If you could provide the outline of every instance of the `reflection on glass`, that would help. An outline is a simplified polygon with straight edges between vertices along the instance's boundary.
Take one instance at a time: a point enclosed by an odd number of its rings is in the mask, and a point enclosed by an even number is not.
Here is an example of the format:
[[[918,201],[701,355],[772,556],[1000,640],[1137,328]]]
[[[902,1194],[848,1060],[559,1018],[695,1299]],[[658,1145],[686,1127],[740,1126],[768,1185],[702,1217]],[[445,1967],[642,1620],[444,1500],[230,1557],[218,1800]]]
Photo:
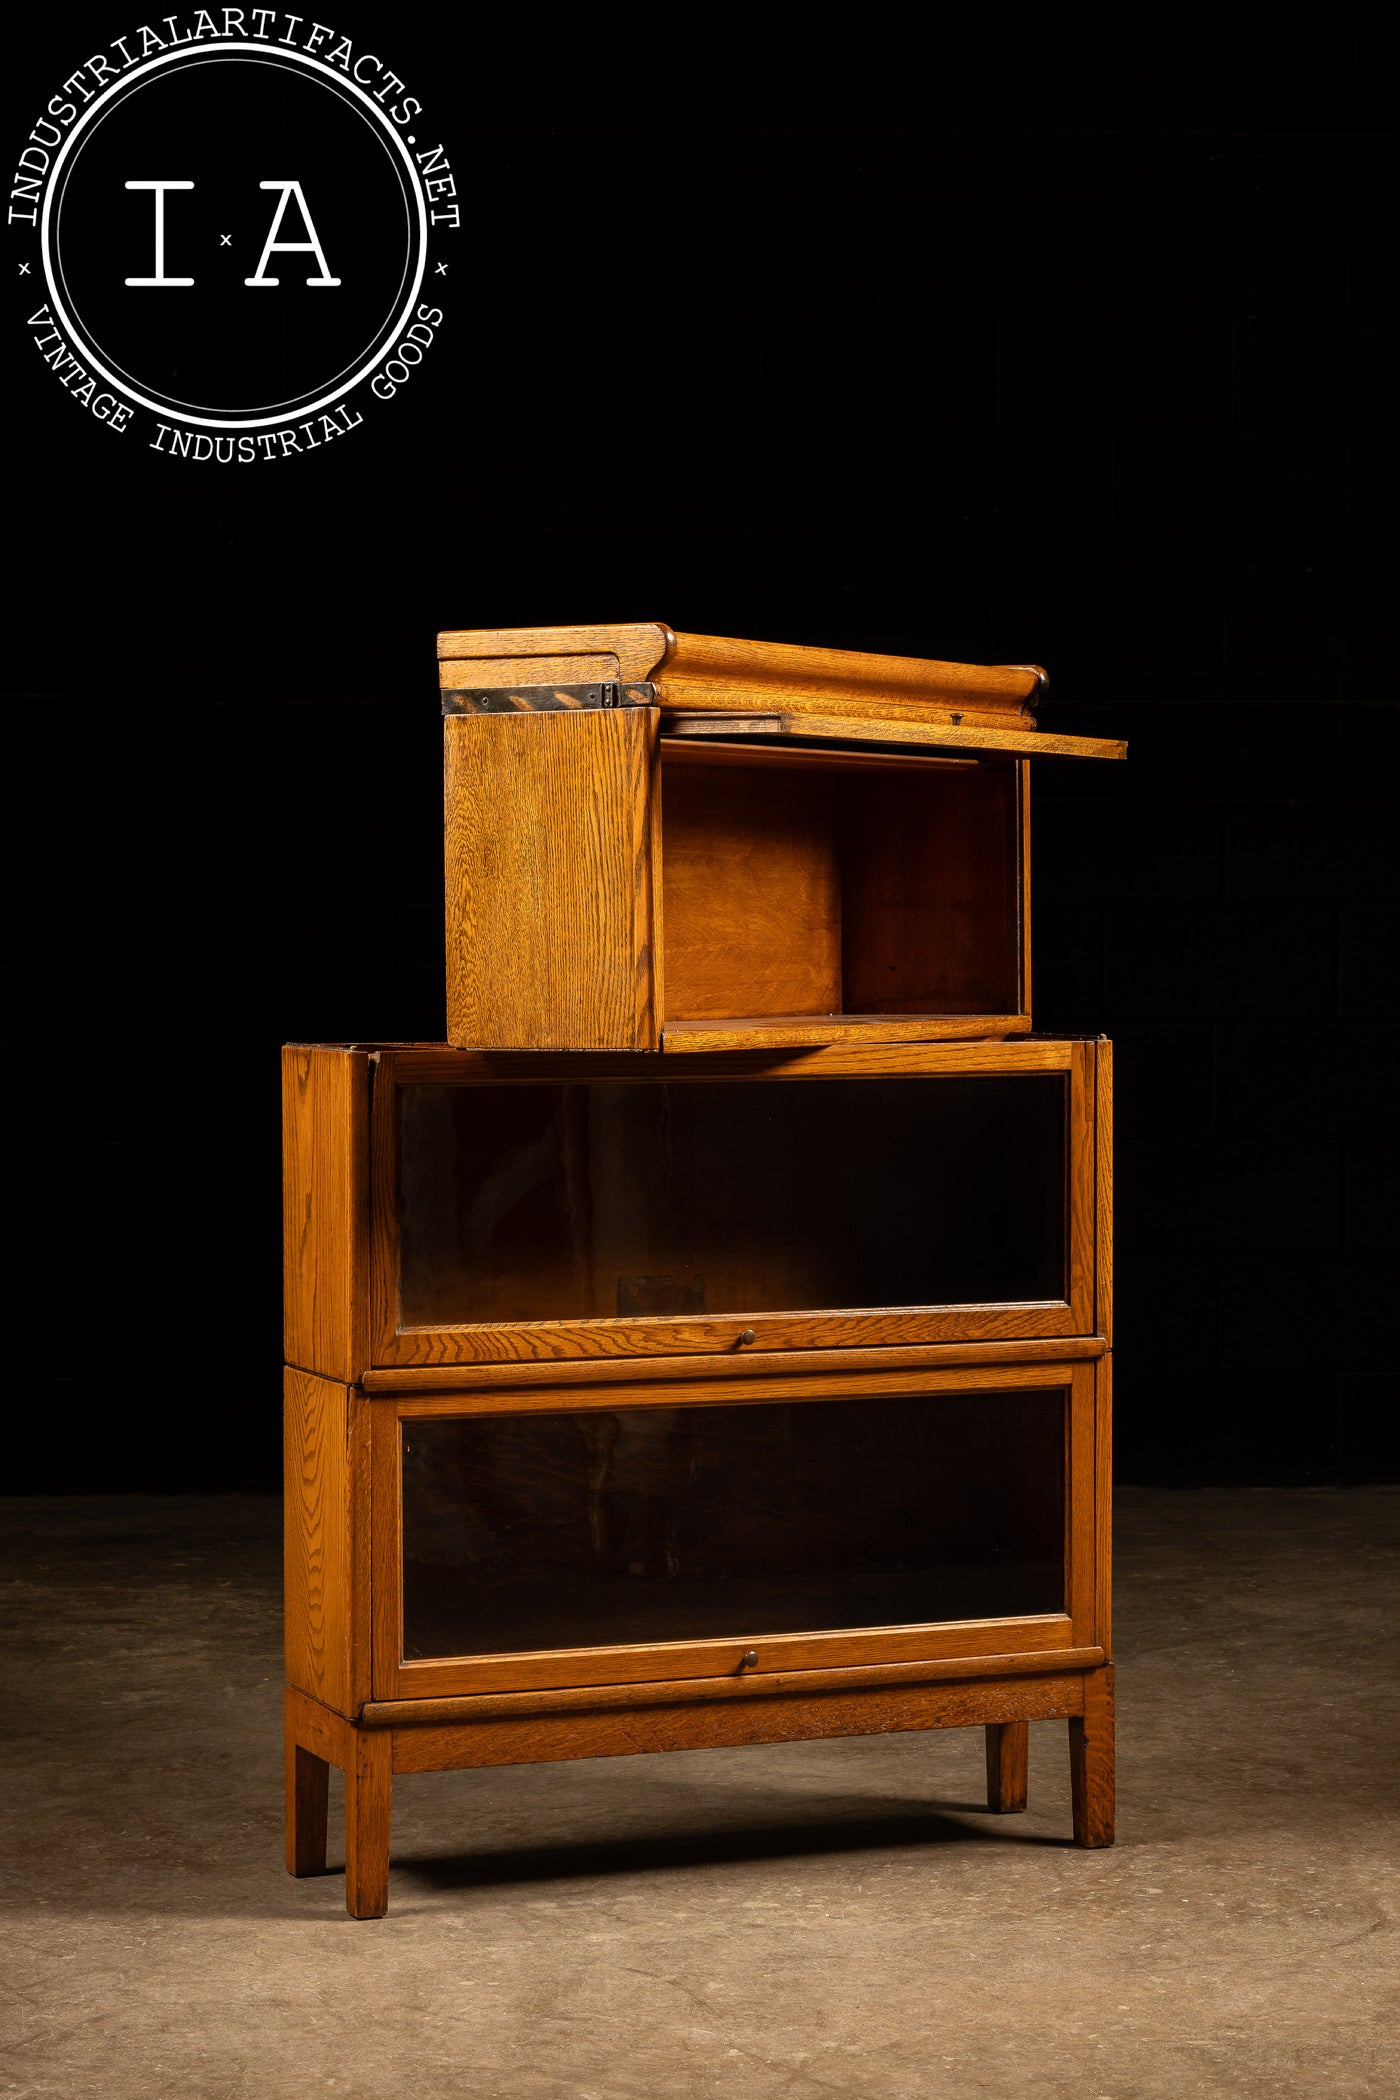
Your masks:
[[[907,1624],[1063,1610],[1064,1389],[1044,1391],[472,1416],[403,1423],[404,1640],[409,1658]]]
[[[641,1082],[404,1089],[401,1128],[401,1317],[405,1325],[855,1308],[1060,1299],[1065,1296],[1066,1083],[1058,1074],[1006,1078]]]

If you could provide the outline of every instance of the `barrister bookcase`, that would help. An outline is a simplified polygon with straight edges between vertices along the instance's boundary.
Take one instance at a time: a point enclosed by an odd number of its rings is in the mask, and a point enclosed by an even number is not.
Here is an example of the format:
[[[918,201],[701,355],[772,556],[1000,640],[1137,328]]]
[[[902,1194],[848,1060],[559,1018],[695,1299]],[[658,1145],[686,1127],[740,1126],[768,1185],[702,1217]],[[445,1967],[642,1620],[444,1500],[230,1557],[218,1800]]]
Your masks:
[[[294,1045],[285,1050],[287,1865],[296,1874],[325,1869],[328,1766],[345,1772],[347,1908],[361,1918],[386,1909],[393,1773],[950,1726],[985,1728],[990,1812],[1024,1807],[1029,1721],[1068,1722],[1077,1842],[1112,1842],[1113,1758],[1110,1616],[1111,1054],[1107,1042],[1030,1032],[1027,757],[989,739],[1039,737],[1024,704],[1042,676],[678,637],[657,627],[445,636],[449,1005],[465,1043]],[[608,890],[623,846],[634,908]]]

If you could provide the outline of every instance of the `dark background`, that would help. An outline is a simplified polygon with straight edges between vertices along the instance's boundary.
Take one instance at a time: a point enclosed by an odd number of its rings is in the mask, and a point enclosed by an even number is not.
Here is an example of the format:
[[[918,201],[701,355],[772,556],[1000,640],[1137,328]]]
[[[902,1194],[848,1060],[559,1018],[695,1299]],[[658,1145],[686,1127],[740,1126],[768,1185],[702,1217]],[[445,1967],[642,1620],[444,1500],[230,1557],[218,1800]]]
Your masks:
[[[1119,1475],[1134,1482],[1352,1482],[1400,1477],[1384,1327],[1395,1283],[1395,577],[1397,282],[1394,11],[1307,7],[1222,26],[1211,11],[1045,10],[1041,43],[997,20],[971,31],[933,11],[912,48],[906,10],[863,9],[841,28],[713,9],[609,29],[593,15],[463,32],[461,11],[334,9],[333,25],[388,55],[448,148],[467,199],[438,343],[401,398],[336,447],[273,466],[198,466],[141,453],[82,413],[41,366],[15,307],[8,322],[7,841],[15,1050],[8,1093],[14,1269],[6,1324],[15,1489],[273,1488],[279,1473],[278,1057],[282,1039],[441,1036],[440,747],[432,641],[438,627],[659,617],[687,629],[1051,668],[1046,726],[1128,736],[1127,767],[1040,766],[1035,827],[1037,1026],[1115,1036],[1119,1103]],[[68,71],[140,18],[81,8],[57,17],[10,68],[9,154]]]

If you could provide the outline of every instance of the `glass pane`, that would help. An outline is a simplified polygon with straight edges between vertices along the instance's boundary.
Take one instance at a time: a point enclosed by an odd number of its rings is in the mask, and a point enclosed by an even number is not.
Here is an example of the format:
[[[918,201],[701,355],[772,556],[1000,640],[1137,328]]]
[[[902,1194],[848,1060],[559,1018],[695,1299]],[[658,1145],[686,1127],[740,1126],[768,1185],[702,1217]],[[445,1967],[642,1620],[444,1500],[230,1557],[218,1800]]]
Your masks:
[[[1012,1078],[644,1082],[403,1089],[401,1132],[402,1320],[405,1326],[1063,1299],[1065,1294],[1066,1082],[1056,1074]]]
[[[1053,1612],[1063,1609],[1064,1390],[468,1417],[404,1422],[404,1623],[408,1658],[852,1628]]]

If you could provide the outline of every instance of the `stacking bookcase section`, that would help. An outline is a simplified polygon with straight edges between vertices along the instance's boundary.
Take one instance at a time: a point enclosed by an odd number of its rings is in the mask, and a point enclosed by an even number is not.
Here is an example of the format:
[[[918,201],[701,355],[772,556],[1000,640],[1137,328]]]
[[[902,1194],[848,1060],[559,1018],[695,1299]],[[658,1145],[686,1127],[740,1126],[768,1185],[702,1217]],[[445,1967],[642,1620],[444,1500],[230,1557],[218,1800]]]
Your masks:
[[[1075,1839],[1088,1847],[1113,1841],[1113,1672],[1109,1659],[1109,1358],[1102,1337],[1049,1342],[754,1361],[651,1365],[635,1380],[594,1364],[587,1382],[561,1383],[516,1366],[483,1367],[458,1385],[379,1372],[355,1386],[289,1368],[286,1378],[286,1628],[287,1860],[294,1874],[325,1871],[328,1766],[345,1772],[347,1905],[356,1917],[386,1909],[393,1774],[970,1725],[985,1728],[989,1811],[1025,1808],[1028,1723],[1068,1721]]]
[[[1034,667],[977,667],[690,636],[646,626],[443,635],[449,1040],[463,1047],[506,1050],[717,1050],[812,1043],[987,1037],[1030,1031],[1029,756],[1121,757],[1122,744],[1041,733],[1027,707],[1044,678]]]
[[[1089,1652],[1101,1647],[1095,1530],[1098,1356],[999,1363],[993,1350],[975,1365],[662,1380],[625,1387],[513,1388],[376,1402],[370,1431],[376,1586],[383,1596],[371,1668],[375,1698],[397,1699],[729,1678],[762,1685],[769,1673]]]
[[[1113,1674],[1110,1639],[1111,1050],[1105,1041],[1030,1033],[1029,758],[1122,756],[1121,744],[1044,734],[1030,713],[1044,674],[692,636],[645,624],[443,635],[449,1044],[291,1045],[284,1053],[287,1866],[296,1875],[325,1870],[329,1766],[345,1776],[347,1906],[360,1918],[386,1910],[394,1773],[974,1725],[985,1729],[988,1810],[1025,1808],[1029,1722],[1068,1722],[1075,1839],[1091,1847],[1113,1839]]]
[[[303,1369],[354,1380],[374,1369],[821,1350],[1083,1336],[1100,1332],[1098,1190],[1107,1169],[1107,1044],[1068,1039],[810,1049],[687,1058],[509,1057],[422,1047],[291,1047],[285,1052],[288,1358]]]

